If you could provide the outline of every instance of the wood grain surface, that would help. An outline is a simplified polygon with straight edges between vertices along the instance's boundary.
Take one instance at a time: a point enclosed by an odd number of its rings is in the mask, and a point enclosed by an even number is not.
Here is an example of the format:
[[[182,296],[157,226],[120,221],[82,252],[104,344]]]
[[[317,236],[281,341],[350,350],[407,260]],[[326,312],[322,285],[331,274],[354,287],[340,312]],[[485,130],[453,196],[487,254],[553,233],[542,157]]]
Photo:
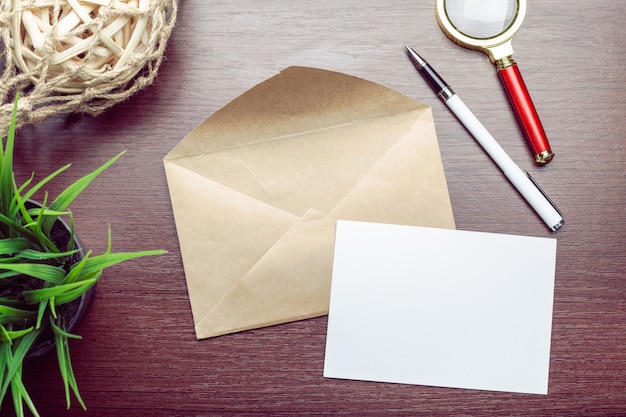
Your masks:
[[[95,182],[74,204],[74,216],[82,241],[97,252],[106,248],[107,223],[111,224],[115,250],[168,249],[167,256],[135,261],[108,270],[100,283],[94,305],[78,331],[84,339],[71,342],[74,369],[88,410],[84,412],[75,401],[68,413],[53,353],[26,366],[26,382],[42,416],[152,417],[344,415],[505,416],[626,416],[626,234],[624,161],[626,157],[626,42],[626,7],[623,0],[529,0],[527,17],[513,43],[517,60],[557,157],[546,167],[535,166],[494,69],[485,54],[454,46],[438,28],[434,14],[434,0],[337,1],[283,0],[180,0],[178,21],[157,80],[152,86],[96,118],[82,115],[56,117],[19,130],[15,166],[21,180],[34,171],[41,177],[71,161],[74,166],[49,188],[53,196],[73,179],[125,149],[129,152]],[[558,246],[549,394],[541,396],[326,379],[322,377],[327,320],[319,318],[200,341],[195,339],[189,302],[163,166],[162,158],[197,124],[246,90],[291,65],[311,66],[343,72],[386,85],[432,106],[458,229],[558,238]],[[552,235],[443,104],[430,91],[402,51],[404,43],[410,44],[440,72],[519,165],[529,170],[565,213],[566,225]],[[0,415],[10,415],[10,406],[5,404]]]

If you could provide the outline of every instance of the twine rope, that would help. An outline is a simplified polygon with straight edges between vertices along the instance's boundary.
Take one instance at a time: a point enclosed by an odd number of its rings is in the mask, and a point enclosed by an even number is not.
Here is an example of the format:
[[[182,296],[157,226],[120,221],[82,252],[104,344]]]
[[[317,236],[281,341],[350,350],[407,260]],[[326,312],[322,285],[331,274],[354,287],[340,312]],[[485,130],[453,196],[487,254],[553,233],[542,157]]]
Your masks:
[[[152,83],[164,58],[165,49],[176,19],[177,0],[3,0],[0,4],[0,35],[2,43],[0,54],[0,130],[4,133],[11,119],[14,97],[19,91],[17,126],[41,121],[53,115],[84,112],[95,116],[139,91]]]

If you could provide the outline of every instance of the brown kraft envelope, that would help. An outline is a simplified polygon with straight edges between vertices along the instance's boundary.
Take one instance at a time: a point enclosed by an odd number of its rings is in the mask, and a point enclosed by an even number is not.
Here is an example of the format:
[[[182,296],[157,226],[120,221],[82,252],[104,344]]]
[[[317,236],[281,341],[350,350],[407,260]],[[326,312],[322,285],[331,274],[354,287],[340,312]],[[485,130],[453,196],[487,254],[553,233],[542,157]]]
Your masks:
[[[164,163],[196,331],[200,339],[328,314],[336,219],[445,228],[455,226],[431,111],[428,106],[380,85],[348,75],[312,68],[290,67],[235,99],[207,119],[182,140],[164,159]]]

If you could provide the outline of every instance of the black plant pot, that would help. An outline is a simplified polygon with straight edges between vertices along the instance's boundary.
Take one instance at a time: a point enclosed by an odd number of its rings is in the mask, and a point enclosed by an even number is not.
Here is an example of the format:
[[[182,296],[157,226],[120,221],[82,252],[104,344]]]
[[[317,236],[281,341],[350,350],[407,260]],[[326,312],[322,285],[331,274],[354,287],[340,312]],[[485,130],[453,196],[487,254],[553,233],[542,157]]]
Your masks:
[[[74,328],[80,323],[88,311],[95,296],[96,286],[94,285],[80,297],[68,303],[62,305],[57,308],[57,315],[63,318],[65,325],[65,330],[71,333]],[[55,340],[52,330],[49,325],[39,336],[27,354],[25,360],[31,360],[40,357],[52,350],[55,346]],[[60,250],[64,252],[68,248],[71,235],[71,228],[69,224],[59,217],[52,227],[50,235],[51,239]],[[81,250],[71,258],[71,264],[74,264],[84,258],[84,247],[78,236],[74,235],[74,247]],[[41,207],[40,203],[30,200],[26,204],[28,208]]]

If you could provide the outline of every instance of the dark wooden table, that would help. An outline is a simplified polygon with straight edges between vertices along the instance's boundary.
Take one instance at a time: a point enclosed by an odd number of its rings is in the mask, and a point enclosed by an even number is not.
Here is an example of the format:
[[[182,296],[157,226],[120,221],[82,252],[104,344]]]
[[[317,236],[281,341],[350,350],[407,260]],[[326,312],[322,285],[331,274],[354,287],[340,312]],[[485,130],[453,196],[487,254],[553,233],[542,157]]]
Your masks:
[[[434,17],[434,0],[398,1],[221,0],[217,1],[181,0],[178,21],[158,78],[152,86],[100,116],[60,116],[20,130],[16,154],[18,174],[25,178],[33,170],[42,176],[71,161],[74,168],[50,187],[51,194],[125,148],[129,152],[90,187],[73,206],[78,231],[86,244],[97,252],[106,248],[107,222],[112,226],[115,250],[166,248],[168,255],[129,263],[109,270],[101,281],[93,307],[78,331],[84,338],[71,344],[75,373],[89,411],[84,412],[76,402],[67,413],[54,354],[27,365],[27,383],[42,416],[106,416],[333,415],[438,415],[611,416],[626,415],[626,224],[624,209],[626,201],[626,83],[623,74],[626,63],[626,7],[622,0],[589,1],[581,0],[529,1],[527,17],[514,42],[515,54],[557,157],[546,167],[535,167],[492,65],[485,55],[455,46],[440,31]],[[347,72],[385,85],[432,105],[458,229],[558,238],[558,247],[549,394],[542,396],[323,379],[322,375],[327,319],[319,318],[206,340],[196,341],[162,159],[199,122],[249,88],[293,64]],[[447,109],[426,86],[404,54],[403,43],[412,44],[447,79],[512,157],[534,175],[566,214],[566,224],[557,234],[551,234]]]

